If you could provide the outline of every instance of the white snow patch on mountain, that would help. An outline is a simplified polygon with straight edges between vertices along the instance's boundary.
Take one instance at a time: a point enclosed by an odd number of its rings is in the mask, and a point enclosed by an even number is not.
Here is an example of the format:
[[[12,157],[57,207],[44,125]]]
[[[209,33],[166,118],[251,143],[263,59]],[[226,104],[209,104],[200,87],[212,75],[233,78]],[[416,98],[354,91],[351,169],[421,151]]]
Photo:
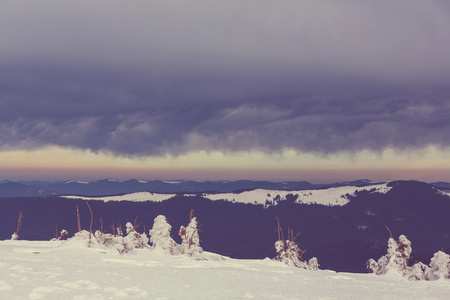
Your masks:
[[[442,190],[434,188],[438,193],[446,196],[450,197],[450,190]]]
[[[180,184],[183,182],[181,181],[162,181],[163,183],[172,184]]]
[[[79,196],[73,195],[63,196],[61,197],[71,199],[94,200],[99,200],[107,202],[110,201],[129,201],[140,202],[147,201],[160,202],[169,199],[177,195],[175,194],[165,194],[145,192],[137,192],[135,193],[127,194],[123,195],[111,196],[103,196],[99,197],[89,196]]]
[[[219,200],[221,199],[243,203],[250,203],[265,204],[267,201],[275,203],[275,199],[286,200],[286,196],[290,194],[298,197],[296,201],[298,203],[311,204],[317,204],[334,206],[339,205],[344,205],[349,202],[348,195],[354,196],[356,192],[365,190],[378,193],[385,193],[392,189],[386,185],[388,184],[380,184],[362,187],[348,186],[324,189],[312,190],[288,191],[281,191],[258,189],[240,193],[204,194],[205,197],[214,200]]]
[[[120,256],[116,250],[109,251],[61,242],[21,241],[0,241],[0,299],[7,299],[194,299],[386,299],[448,299],[450,280],[443,280],[423,282],[411,281],[399,276],[366,274],[340,273],[325,270],[311,271],[290,267],[282,263],[268,259],[258,260],[242,260],[226,258],[222,260],[197,261],[183,256],[172,256],[149,249],[136,249],[131,253]]]

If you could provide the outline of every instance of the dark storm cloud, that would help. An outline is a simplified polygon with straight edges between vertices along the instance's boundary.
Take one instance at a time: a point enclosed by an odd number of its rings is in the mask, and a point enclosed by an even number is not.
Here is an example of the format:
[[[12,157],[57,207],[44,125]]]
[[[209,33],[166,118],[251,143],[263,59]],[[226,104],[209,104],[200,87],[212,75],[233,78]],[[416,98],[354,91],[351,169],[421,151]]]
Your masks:
[[[118,2],[104,6],[82,1],[75,7],[55,1],[44,1],[39,4],[0,4],[0,147],[32,149],[48,145],[112,152],[119,155],[152,155],[179,154],[195,150],[258,150],[276,152],[286,148],[319,153],[351,152],[364,149],[379,150],[389,147],[400,149],[421,148],[431,144],[447,148],[450,143],[450,9],[446,1],[379,1],[369,4],[358,1],[286,1],[276,5],[270,1],[222,2],[196,1],[194,5],[183,2],[138,2],[133,5],[122,5]]]

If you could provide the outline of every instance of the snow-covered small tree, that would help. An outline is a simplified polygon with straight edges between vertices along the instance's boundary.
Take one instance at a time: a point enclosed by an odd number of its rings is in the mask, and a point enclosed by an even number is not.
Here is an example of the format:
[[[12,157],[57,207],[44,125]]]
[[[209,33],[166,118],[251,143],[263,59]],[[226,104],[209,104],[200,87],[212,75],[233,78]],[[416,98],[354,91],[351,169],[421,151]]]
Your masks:
[[[203,255],[202,256],[203,250],[200,246],[200,242],[199,229],[198,223],[196,217],[194,217],[194,211],[195,210],[191,209],[190,214],[190,219],[189,223],[187,227],[181,226],[178,233],[182,240],[180,247],[180,251],[182,254],[195,258],[193,259],[201,260],[205,259]]]
[[[178,244],[171,238],[170,233],[172,227],[167,221],[166,217],[163,215],[158,215],[154,220],[153,228],[150,231],[149,229],[150,241],[152,244],[152,249],[158,250],[174,255],[179,253]]]
[[[437,251],[434,255],[430,262],[430,268],[427,269],[425,273],[425,277],[429,280],[449,279],[450,277],[450,256],[442,251]]]
[[[180,247],[181,253],[199,259],[201,254],[203,250],[200,246],[200,239],[199,234],[198,223],[196,217],[192,217],[187,227],[181,226],[179,232],[182,242]]]
[[[383,256],[376,263],[373,259],[369,259],[366,264],[369,272],[374,273],[378,275],[386,274],[392,272],[396,272],[403,276],[407,275],[408,271],[408,267],[407,263],[412,251],[411,242],[404,235],[400,235],[399,240],[397,241],[391,237],[390,237],[388,241],[388,245],[387,254]]]

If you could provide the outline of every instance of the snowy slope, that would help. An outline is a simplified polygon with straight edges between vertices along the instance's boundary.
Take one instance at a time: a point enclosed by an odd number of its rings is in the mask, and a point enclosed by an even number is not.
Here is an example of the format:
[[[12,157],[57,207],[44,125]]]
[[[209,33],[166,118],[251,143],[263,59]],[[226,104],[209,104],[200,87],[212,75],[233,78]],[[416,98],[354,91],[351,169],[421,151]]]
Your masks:
[[[69,245],[58,242],[12,241],[0,241],[0,299],[188,299],[385,299],[447,299],[450,291],[450,280],[423,282],[412,281],[396,276],[378,276],[371,274],[338,273],[331,271],[310,271],[292,268],[281,263],[269,260],[241,260],[231,259],[208,261],[196,261],[180,256],[169,256],[149,249],[139,250],[123,255],[105,250],[86,248],[80,245]]]
[[[227,200],[241,203],[264,204],[268,201],[276,205],[275,199],[285,200],[287,195],[291,194],[298,196],[297,203],[312,204],[331,205],[331,206],[348,204],[349,200],[347,195],[353,195],[357,192],[365,190],[380,193],[385,193],[392,189],[385,184],[378,184],[362,187],[348,186],[315,190],[308,190],[290,191],[258,189],[250,191],[246,191],[241,193],[227,193],[203,194],[203,197],[213,200]],[[113,201],[151,201],[158,202],[170,199],[177,194],[164,194],[144,192],[139,192],[118,196],[96,197],[66,196],[62,197],[74,199]],[[186,196],[192,195],[190,194],[183,194]]]

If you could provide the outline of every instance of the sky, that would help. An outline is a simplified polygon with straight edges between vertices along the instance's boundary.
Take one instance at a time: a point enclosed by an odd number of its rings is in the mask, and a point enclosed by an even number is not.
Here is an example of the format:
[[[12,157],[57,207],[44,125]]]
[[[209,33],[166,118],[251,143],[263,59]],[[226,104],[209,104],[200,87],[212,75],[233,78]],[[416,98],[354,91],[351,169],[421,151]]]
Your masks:
[[[391,0],[363,1],[356,0],[204,1],[31,1],[0,1],[0,179],[92,179],[111,178],[219,180],[223,179],[302,180],[321,182],[367,178],[374,180],[415,179],[426,181],[450,180],[450,3],[445,0]]]

